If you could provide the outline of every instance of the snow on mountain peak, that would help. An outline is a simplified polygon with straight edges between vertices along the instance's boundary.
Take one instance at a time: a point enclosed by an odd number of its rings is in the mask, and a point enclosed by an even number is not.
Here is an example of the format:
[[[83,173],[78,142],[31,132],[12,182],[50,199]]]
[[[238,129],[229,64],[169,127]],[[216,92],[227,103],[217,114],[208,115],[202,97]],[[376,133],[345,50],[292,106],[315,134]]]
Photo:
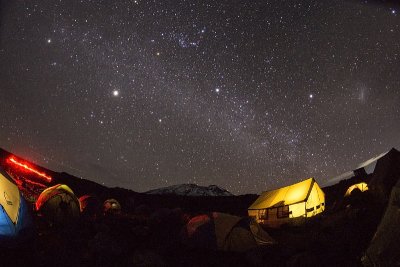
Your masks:
[[[215,185],[204,186],[200,186],[195,184],[182,184],[178,185],[174,185],[167,187],[151,190],[144,193],[151,194],[157,194],[161,195],[166,194],[171,194],[185,196],[234,196],[230,192]]]

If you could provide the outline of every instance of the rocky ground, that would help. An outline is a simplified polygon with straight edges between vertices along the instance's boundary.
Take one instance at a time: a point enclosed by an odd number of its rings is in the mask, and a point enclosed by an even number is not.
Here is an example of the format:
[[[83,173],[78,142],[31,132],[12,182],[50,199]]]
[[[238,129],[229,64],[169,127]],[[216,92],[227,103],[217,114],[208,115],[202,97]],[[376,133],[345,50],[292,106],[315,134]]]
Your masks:
[[[195,214],[185,212],[181,209],[163,209],[154,211],[142,209],[132,213],[110,214],[96,218],[90,217],[81,217],[76,223],[69,225],[52,226],[40,216],[34,215],[35,232],[14,248],[6,248],[2,250],[2,262],[12,264],[16,266],[188,266],[264,266],[266,262],[270,266],[305,266],[316,265],[335,266],[339,265],[356,266],[361,264],[360,260],[374,233],[384,210],[381,204],[375,203],[372,196],[366,192],[355,196],[336,207],[332,207],[320,216],[313,219],[303,226],[291,227],[287,226],[277,230],[267,229],[268,233],[277,241],[277,245],[257,249],[243,253],[238,253],[189,248],[181,243],[181,230],[189,218]]]

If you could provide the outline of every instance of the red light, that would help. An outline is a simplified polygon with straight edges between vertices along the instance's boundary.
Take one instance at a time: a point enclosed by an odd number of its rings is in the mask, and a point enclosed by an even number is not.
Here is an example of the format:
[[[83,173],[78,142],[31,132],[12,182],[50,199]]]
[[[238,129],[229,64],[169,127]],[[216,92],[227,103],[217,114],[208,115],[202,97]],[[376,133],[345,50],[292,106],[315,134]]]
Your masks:
[[[46,182],[51,182],[52,180],[52,178],[44,173],[38,171],[28,166],[27,164],[19,162],[13,157],[10,157],[9,160],[10,162],[14,163],[14,164],[24,168],[25,169],[30,171],[36,174],[41,177],[45,178],[48,181]]]

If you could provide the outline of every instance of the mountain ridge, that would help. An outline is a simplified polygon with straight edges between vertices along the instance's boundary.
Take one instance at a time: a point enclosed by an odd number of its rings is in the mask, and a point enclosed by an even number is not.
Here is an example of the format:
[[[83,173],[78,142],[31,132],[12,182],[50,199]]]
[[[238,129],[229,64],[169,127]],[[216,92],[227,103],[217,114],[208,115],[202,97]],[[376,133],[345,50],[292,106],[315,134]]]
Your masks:
[[[151,190],[144,192],[145,194],[160,195],[169,195],[190,196],[235,196],[227,190],[216,185],[202,186],[194,184],[188,183],[190,184],[180,184],[159,188]]]

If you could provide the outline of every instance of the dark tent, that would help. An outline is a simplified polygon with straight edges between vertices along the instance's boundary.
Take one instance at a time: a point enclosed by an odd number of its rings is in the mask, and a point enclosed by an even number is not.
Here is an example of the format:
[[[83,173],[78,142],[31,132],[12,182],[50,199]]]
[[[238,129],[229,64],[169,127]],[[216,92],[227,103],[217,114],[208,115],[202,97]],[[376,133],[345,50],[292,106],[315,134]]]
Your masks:
[[[121,212],[121,206],[119,202],[117,200],[113,199],[109,199],[105,201],[103,205],[103,209],[104,213],[108,213],[117,214]]]
[[[39,213],[51,224],[62,225],[66,225],[76,221],[80,214],[80,206],[78,198],[74,194],[72,190],[66,185],[59,184],[52,187],[48,188],[41,193],[36,203],[36,208]]]
[[[373,194],[384,202],[386,202],[394,185],[395,185],[400,177],[400,152],[393,148],[384,156],[378,160],[370,181],[367,185]]]
[[[362,263],[366,266],[400,266],[400,247],[397,242],[400,238],[400,232],[399,228],[400,222],[400,152],[395,149],[392,149],[383,157],[379,159],[377,163],[369,185],[371,191],[381,203],[387,203],[387,207],[375,234],[371,242],[362,259]]]
[[[400,266],[400,246],[398,243],[400,239],[400,178],[396,185],[392,190],[386,211],[370,244],[362,260],[364,266]]]
[[[248,218],[243,218],[227,214],[215,212],[209,215],[200,215],[191,219],[183,229],[183,243],[187,244],[188,246],[200,248],[205,248],[228,251],[244,252],[262,245],[270,245],[274,244],[274,240],[253,220]]]
[[[83,216],[87,217],[94,218],[101,214],[101,203],[99,199],[95,196],[91,195],[84,195],[79,198],[81,212]]]
[[[400,247],[397,242],[400,238],[400,183],[400,152],[395,149],[391,149],[387,155],[378,160],[376,167],[370,182],[370,188],[379,199],[384,202],[389,198],[385,213],[371,242],[362,259],[362,263],[366,266],[396,266],[400,265]]]

